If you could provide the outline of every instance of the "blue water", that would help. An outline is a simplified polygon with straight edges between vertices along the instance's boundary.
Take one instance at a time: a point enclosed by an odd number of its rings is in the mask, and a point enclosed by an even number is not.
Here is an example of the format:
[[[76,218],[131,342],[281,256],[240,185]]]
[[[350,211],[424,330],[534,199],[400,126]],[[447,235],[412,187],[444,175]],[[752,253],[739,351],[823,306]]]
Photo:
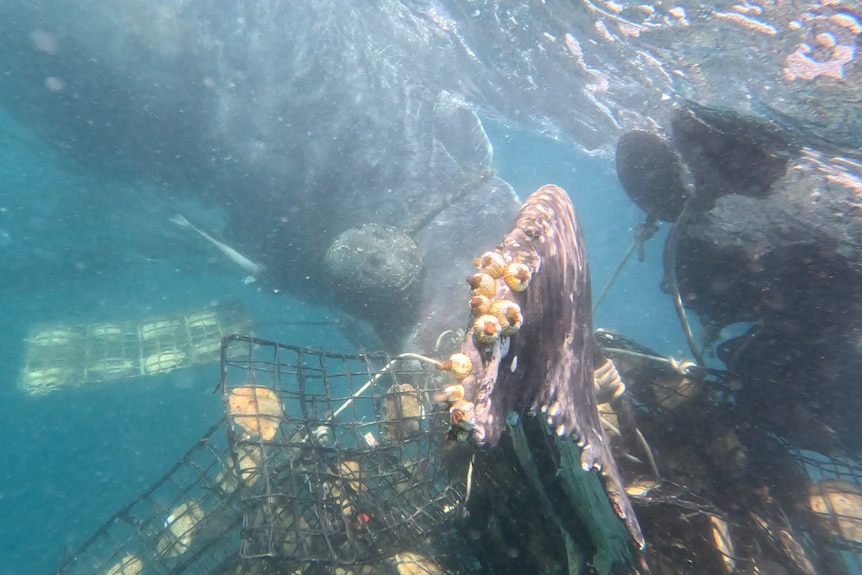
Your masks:
[[[25,352],[24,339],[33,323],[126,321],[197,309],[219,302],[241,301],[250,317],[257,322],[257,335],[293,344],[315,345],[338,352],[354,349],[332,321],[330,311],[256,285],[242,284],[242,274],[218,260],[210,261],[183,244],[178,247],[160,229],[171,225],[154,216],[163,212],[147,202],[180,201],[183,191],[106,180],[61,161],[54,152],[0,114],[0,254],[9,271],[0,284],[0,418],[3,428],[0,468],[0,574],[23,575],[53,572],[65,553],[77,547],[114,512],[159,478],[221,414],[220,396],[212,394],[218,378],[217,365],[181,370],[159,377],[141,378],[79,389],[64,389],[42,397],[26,397],[15,387]],[[629,245],[633,228],[643,217],[619,189],[611,159],[584,157],[567,145],[491,124],[488,130],[495,146],[495,168],[524,197],[543,183],[557,183],[573,196],[586,235],[595,293],[602,287]],[[595,319],[595,326],[618,330],[667,354],[682,355],[683,343],[669,298],[659,291],[662,236],[647,243],[645,263],[630,262]]]

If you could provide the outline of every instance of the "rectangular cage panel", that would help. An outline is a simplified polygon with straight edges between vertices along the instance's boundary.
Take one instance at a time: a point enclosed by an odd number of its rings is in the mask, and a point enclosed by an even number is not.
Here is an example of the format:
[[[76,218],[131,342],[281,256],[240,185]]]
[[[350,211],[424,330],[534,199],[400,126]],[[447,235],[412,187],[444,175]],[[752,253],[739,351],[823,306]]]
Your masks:
[[[440,528],[463,501],[465,479],[448,477],[442,461],[449,413],[431,397],[439,385],[439,372],[423,368],[418,362],[392,359],[385,354],[337,355],[241,336],[232,336],[223,341],[222,378],[229,442],[240,483],[243,505],[242,557],[286,557],[302,563],[358,564],[387,557]]]
[[[248,330],[250,323],[239,304],[224,304],[186,313],[164,315],[137,321],[104,322],[81,325],[34,325],[27,339],[27,352],[18,387],[29,395],[41,395],[63,388],[91,385],[143,376],[167,373],[179,369],[218,361],[222,338],[229,334]]]
[[[227,561],[236,556],[239,540],[238,526],[241,522],[241,505],[237,488],[239,484],[227,446],[223,422],[210,430],[164,477],[114,516],[76,551],[65,560],[58,571],[58,575],[202,575],[214,573]]]

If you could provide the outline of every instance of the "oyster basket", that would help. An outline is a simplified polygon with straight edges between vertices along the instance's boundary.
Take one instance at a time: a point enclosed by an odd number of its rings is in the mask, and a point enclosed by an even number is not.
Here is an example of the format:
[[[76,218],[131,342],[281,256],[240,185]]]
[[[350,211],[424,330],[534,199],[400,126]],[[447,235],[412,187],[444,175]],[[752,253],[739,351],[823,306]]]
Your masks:
[[[26,341],[27,347],[26,357],[19,381],[19,389],[29,395],[44,395],[61,389],[93,385],[167,373],[179,369],[218,362],[221,341],[224,336],[239,331],[246,331],[251,325],[239,303],[229,303],[186,312],[163,315],[137,320],[70,325],[61,323],[36,325],[31,330]]]
[[[340,565],[371,563],[412,547],[419,541],[450,527],[452,514],[463,504],[465,489],[465,477],[450,478],[443,451],[448,425],[448,412],[430,397],[437,386],[436,371],[423,368],[418,362],[394,359],[385,354],[339,355],[243,336],[230,336],[223,340],[221,377],[229,443],[241,495],[243,515],[240,554],[244,558],[277,557],[304,564],[317,563]]]
[[[207,575],[215,572],[235,555],[239,542],[237,526],[241,519],[242,510],[237,489],[238,479],[233,475],[223,422],[214,426],[155,484],[112,517],[72,554],[65,558],[57,572],[61,575],[118,575],[159,574]]]

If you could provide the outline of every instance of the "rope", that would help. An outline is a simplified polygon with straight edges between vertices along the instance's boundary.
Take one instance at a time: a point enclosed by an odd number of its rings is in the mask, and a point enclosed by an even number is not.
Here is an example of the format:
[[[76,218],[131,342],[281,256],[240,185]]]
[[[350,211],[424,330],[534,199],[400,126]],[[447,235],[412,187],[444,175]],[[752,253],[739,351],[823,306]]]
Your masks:
[[[604,286],[593,307],[593,314],[597,311],[608,294],[611,288],[624,268],[627,264],[632,254],[637,249],[639,263],[644,261],[644,252],[643,247],[646,241],[652,238],[659,229],[653,216],[647,216],[646,220],[638,225],[634,230],[633,235],[633,239],[619,263]]]

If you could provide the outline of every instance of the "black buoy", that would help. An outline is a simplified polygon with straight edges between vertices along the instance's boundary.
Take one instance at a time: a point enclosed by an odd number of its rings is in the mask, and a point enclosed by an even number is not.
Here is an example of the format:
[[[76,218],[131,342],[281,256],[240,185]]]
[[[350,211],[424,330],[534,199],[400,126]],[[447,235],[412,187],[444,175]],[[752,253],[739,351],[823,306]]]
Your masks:
[[[616,168],[618,177],[624,190],[635,204],[655,219],[670,222],[676,221],[685,206],[687,194],[682,175],[683,171],[680,159],[666,140],[657,134],[638,130],[632,130],[622,135],[618,141],[616,151]]]
[[[671,139],[674,147],[682,157],[692,174],[698,198],[708,210],[718,198],[730,194],[737,194],[754,198],[764,198],[768,196],[775,181],[785,174],[789,160],[796,148],[789,134],[772,124],[759,119],[744,116],[732,111],[713,110],[689,103],[686,107],[674,109],[671,120]]]

